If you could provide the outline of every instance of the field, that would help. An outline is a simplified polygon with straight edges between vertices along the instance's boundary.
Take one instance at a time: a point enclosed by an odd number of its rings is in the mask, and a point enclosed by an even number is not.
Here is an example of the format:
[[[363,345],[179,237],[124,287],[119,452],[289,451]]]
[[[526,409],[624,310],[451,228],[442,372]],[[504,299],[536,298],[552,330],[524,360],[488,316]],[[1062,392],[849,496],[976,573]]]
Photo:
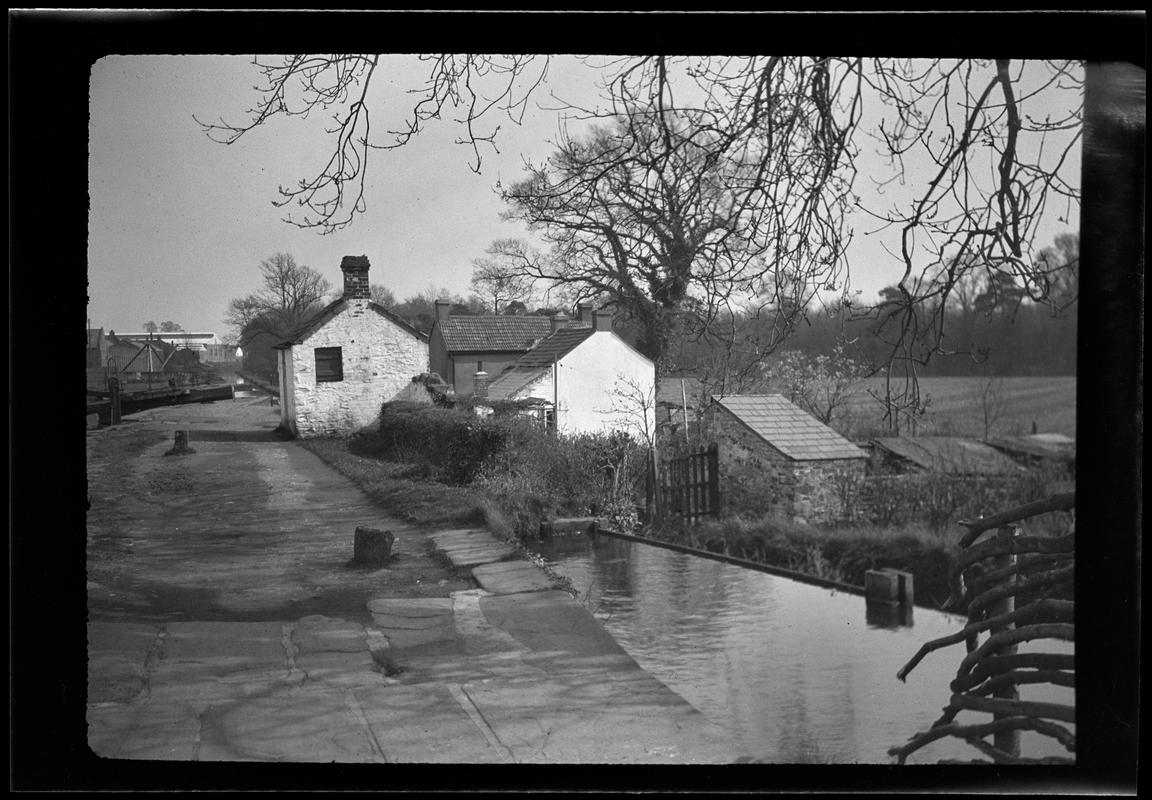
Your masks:
[[[926,415],[917,423],[915,434],[984,437],[984,409],[989,409],[990,436],[1031,433],[1034,422],[1039,433],[1059,433],[1076,438],[1076,378],[1072,376],[1058,377],[1012,377],[994,378],[956,377],[932,377],[919,379],[921,397],[929,400]],[[854,439],[884,434],[883,407],[870,393],[883,397],[884,383],[883,378],[871,378],[854,387],[852,401],[834,421],[835,427]],[[901,434],[913,433],[901,424]]]

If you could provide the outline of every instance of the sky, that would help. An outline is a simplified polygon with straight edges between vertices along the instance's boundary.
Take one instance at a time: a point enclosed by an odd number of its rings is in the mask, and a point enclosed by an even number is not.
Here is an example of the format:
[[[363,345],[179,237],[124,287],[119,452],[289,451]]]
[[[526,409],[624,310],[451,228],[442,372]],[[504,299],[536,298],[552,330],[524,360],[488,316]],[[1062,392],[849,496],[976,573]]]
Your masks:
[[[436,122],[402,148],[372,155],[366,211],[350,228],[325,236],[282,222],[286,210],[273,207],[279,187],[311,174],[326,156],[314,120],[261,126],[230,146],[212,142],[194,119],[242,121],[260,77],[247,56],[106,56],[93,66],[90,82],[89,169],[89,318],[91,326],[124,332],[141,330],[145,321],[174,321],[187,330],[231,334],[223,319],[230,300],[258,290],[260,262],[281,251],[320,272],[338,290],[343,280],[338,266],[344,255],[367,255],[371,264],[370,278],[403,299],[433,287],[467,295],[473,262],[496,239],[528,236],[521,225],[501,220],[495,183],[520,179],[525,158],[539,162],[551,152],[558,130],[557,112],[545,108],[548,93],[587,103],[594,97],[590,74],[568,58],[553,61],[540,103],[529,106],[521,127],[504,120],[498,138],[499,153],[486,150],[480,175],[470,170],[471,149],[453,142],[460,130],[447,119]],[[860,220],[850,255],[852,288],[868,300],[900,278],[901,266],[884,250],[881,234],[865,235],[873,226]],[[372,124],[377,131],[406,108],[403,88],[419,84],[424,70],[413,57],[387,56],[379,87],[384,119]],[[1041,241],[1048,242],[1066,227],[1050,222]],[[1065,169],[1078,177],[1078,154]],[[872,167],[865,159],[860,172],[867,175]]]

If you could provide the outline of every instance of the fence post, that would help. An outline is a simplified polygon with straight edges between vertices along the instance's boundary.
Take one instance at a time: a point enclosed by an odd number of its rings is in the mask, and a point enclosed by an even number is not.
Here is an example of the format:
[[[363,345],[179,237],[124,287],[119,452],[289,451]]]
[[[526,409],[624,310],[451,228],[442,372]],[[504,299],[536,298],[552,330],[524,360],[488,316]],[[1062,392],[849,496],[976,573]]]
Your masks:
[[[993,743],[996,748],[1015,757],[1020,756],[1020,731],[1015,728],[995,733]],[[1008,596],[991,608],[987,613],[989,617],[1009,613],[1015,610],[1016,604],[1014,596]],[[994,692],[994,697],[1014,701],[1019,699],[1019,693],[1015,684],[1009,683]],[[1006,543],[1018,535],[1020,530],[1018,526],[1012,525],[997,529],[997,538]],[[1016,563],[1018,557],[1010,553],[996,558],[995,569],[1008,567]],[[1013,644],[1005,647],[997,653],[1008,655],[1017,653],[1017,646]],[[1004,627],[992,629],[990,635],[1014,628],[1015,624],[1010,624]],[[1008,583],[1015,583],[1017,579],[1014,574],[1005,581]],[[1010,715],[994,714],[994,721]]]
[[[708,457],[709,487],[709,502],[711,514],[719,516],[720,512],[720,500],[719,481],[718,458],[718,443],[712,442],[707,449]]]
[[[110,395],[110,424],[115,425],[120,424],[121,420],[121,403],[120,382],[118,378],[113,377],[109,379],[108,384]]]

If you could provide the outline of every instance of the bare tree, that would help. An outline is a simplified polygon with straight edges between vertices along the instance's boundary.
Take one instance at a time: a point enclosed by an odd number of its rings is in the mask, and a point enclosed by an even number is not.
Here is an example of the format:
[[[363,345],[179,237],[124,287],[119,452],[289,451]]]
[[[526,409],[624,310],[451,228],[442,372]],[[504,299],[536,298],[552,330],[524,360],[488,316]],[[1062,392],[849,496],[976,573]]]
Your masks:
[[[651,351],[661,353],[681,331],[707,339],[746,363],[770,352],[791,329],[785,287],[800,287],[800,298],[844,290],[845,208],[860,208],[900,235],[896,261],[904,267],[894,298],[861,312],[876,316],[888,340],[888,377],[903,380],[902,401],[912,408],[918,403],[917,368],[942,350],[950,293],[973,268],[1009,276],[1034,300],[1044,300],[1051,289],[1043,262],[1030,255],[1038,224],[1047,213],[1071,220],[1080,192],[1064,178],[1065,165],[1080,139],[1082,78],[1079,64],[993,60],[924,60],[815,57],[709,57],[635,56],[598,62],[603,110],[564,107],[565,114],[602,123],[598,140],[562,139],[555,160],[537,167],[538,178],[507,191],[521,219],[537,222],[563,256],[548,267],[561,279],[575,266],[620,295],[649,330]],[[333,116],[331,157],[312,175],[281,191],[280,205],[296,204],[304,213],[292,223],[330,234],[365,210],[365,179],[371,152],[403,146],[431,121],[453,111],[479,171],[485,146],[496,147],[499,115],[517,122],[549,70],[548,56],[421,55],[428,79],[413,87],[404,125],[379,136],[371,126],[371,84],[381,57],[373,55],[299,55],[254,61],[265,81],[246,121],[203,125],[211,136],[228,144],[273,119],[325,112]],[[854,190],[857,157],[869,133],[892,166],[885,187],[911,182],[915,197],[886,205],[858,197]],[[766,341],[741,342],[731,329],[752,313],[772,321],[752,329],[773,333]],[[548,204],[568,198],[589,217],[568,235],[563,228],[574,221]],[[593,214],[608,223],[605,250],[591,244]],[[954,257],[944,282],[923,277]],[[1056,112],[1032,113],[1041,99]]]
[[[277,118],[303,118],[320,114],[331,115],[332,125],[324,130],[332,144],[329,157],[312,176],[296,180],[295,186],[280,186],[277,207],[294,206],[304,210],[300,218],[287,214],[286,221],[327,235],[348,226],[357,214],[366,211],[365,188],[370,153],[404,146],[430,122],[451,111],[461,110],[464,133],[457,141],[472,148],[472,168],[479,173],[483,146],[494,148],[499,125],[488,123],[493,113],[504,113],[512,122],[520,122],[529,97],[546,77],[549,63],[547,56],[422,55],[418,58],[427,68],[427,80],[409,90],[413,102],[400,129],[373,133],[371,88],[382,56],[359,54],[337,55],[303,54],[278,57],[254,57],[253,62],[263,82],[255,87],[258,97],[242,123],[196,121],[214,141],[231,145],[251,131]]]
[[[388,309],[392,309],[397,303],[394,293],[382,284],[370,284],[370,296],[372,301]]]
[[[714,113],[670,111],[648,97],[646,106],[634,105],[610,124],[583,138],[565,139],[547,163],[530,167],[527,179],[501,189],[509,208],[507,217],[525,222],[554,248],[547,259],[522,262],[531,277],[605,296],[638,324],[642,332],[639,348],[668,371],[672,344],[685,337],[731,340],[732,328],[721,321],[737,310],[754,309],[792,316],[801,315],[815,287],[833,282],[844,252],[837,221],[847,207],[846,184],[830,178],[843,151],[799,118],[819,114],[814,104],[798,103],[755,123],[756,135],[729,133]],[[764,138],[780,127],[774,146],[764,145]]]
[[[1003,377],[988,376],[981,380],[978,389],[978,399],[983,427],[983,435],[984,441],[990,439],[993,430],[1007,409],[1007,401],[1005,397]]]
[[[321,274],[307,266],[298,264],[290,253],[278,253],[260,263],[261,287],[259,291],[231,301],[225,319],[239,333],[241,346],[246,346],[254,336],[267,335],[285,338],[310,315],[320,308],[332,287]]]
[[[501,314],[501,305],[513,301],[519,301],[526,306],[531,302],[534,279],[520,269],[516,258],[506,253],[512,251],[516,242],[497,242],[488,248],[486,257],[473,260],[473,270],[470,288],[486,301],[490,301],[492,314]]]

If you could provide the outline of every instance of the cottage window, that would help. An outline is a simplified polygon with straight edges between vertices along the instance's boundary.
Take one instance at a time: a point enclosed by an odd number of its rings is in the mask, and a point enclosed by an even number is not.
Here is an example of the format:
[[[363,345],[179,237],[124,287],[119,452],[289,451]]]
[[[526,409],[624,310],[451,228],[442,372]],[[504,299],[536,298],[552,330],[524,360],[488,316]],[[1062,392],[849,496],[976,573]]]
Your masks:
[[[316,371],[316,382],[337,382],[343,380],[342,359],[342,347],[324,347],[315,349]]]

